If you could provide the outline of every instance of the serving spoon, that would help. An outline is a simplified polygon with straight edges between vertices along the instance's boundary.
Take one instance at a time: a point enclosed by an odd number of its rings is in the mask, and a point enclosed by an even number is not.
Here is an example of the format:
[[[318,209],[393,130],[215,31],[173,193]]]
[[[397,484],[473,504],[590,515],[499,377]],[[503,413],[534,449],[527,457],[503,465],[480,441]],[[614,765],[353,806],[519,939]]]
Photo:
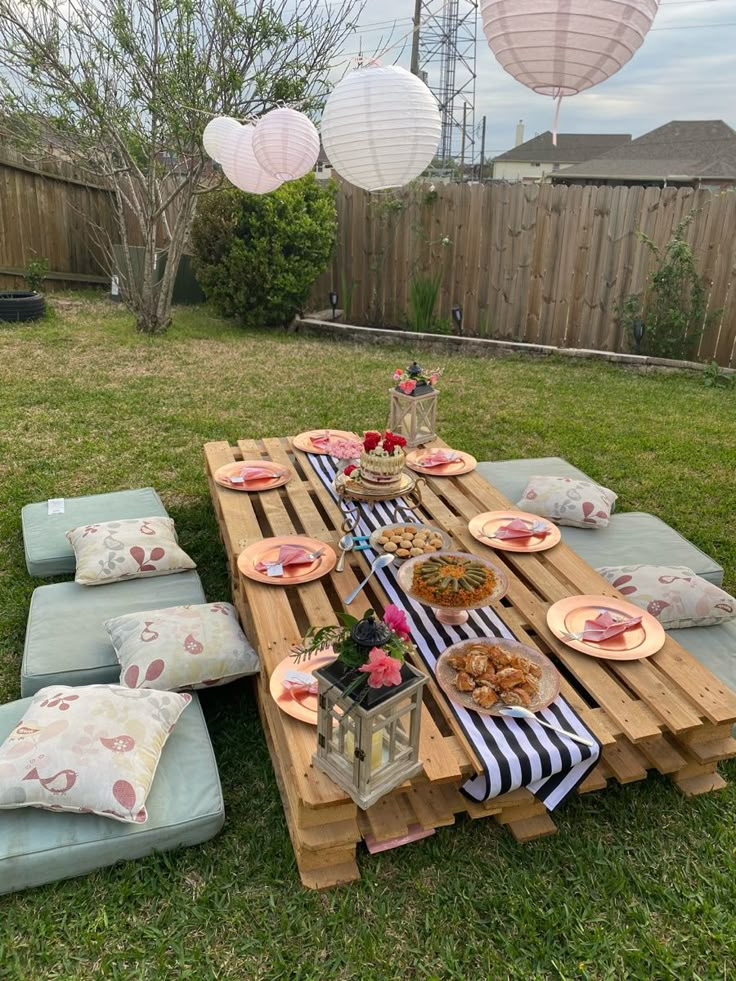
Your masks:
[[[548,729],[564,736],[576,742],[589,747],[595,747],[595,743],[587,738],[553,725],[541,719],[528,709],[518,706],[505,706],[498,710],[500,715],[516,718],[532,719],[542,726]]]
[[[354,548],[355,540],[351,534],[345,534],[339,539],[338,546],[341,552],[336,568],[336,572],[339,573],[343,572],[345,564],[347,553]]]
[[[345,600],[345,605],[350,605],[358,596],[375,572],[390,565],[394,562],[395,557],[390,554],[384,554],[377,557],[372,564],[370,571],[366,577]]]

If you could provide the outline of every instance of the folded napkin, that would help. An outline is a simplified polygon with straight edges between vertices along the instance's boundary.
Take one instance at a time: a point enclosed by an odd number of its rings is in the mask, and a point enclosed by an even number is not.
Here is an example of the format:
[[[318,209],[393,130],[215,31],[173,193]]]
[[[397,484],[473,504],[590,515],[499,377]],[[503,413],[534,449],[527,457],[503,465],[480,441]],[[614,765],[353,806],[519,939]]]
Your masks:
[[[330,431],[326,430],[323,435],[311,436],[310,440],[313,445],[321,449],[325,449],[330,441],[331,439]]]
[[[265,467],[253,466],[245,466],[238,472],[229,477],[230,483],[238,483],[261,479],[267,479],[275,477],[277,474],[272,470]]]
[[[582,640],[586,642],[602,642],[613,638],[641,624],[642,616],[637,616],[618,621],[609,613],[604,611],[594,620],[586,620],[583,633]]]
[[[290,545],[282,545],[279,550],[279,554],[277,559],[267,562],[259,562],[256,566],[257,571],[262,572],[268,572],[268,570],[276,566],[284,567],[288,566],[313,562],[312,553],[308,550],[300,546]]]
[[[309,673],[291,670],[286,672],[283,682],[283,688],[289,695],[297,700],[303,699],[308,696],[316,696],[318,693],[318,681]]]
[[[418,461],[420,466],[429,468],[439,466],[456,461],[461,459],[461,455],[457,452],[453,450],[448,450],[438,449],[432,451],[423,457]]]
[[[539,521],[531,522],[524,521],[523,519],[513,519],[507,524],[499,527],[490,538],[504,540],[527,539],[531,537],[545,537],[551,533],[551,529],[547,523]]]

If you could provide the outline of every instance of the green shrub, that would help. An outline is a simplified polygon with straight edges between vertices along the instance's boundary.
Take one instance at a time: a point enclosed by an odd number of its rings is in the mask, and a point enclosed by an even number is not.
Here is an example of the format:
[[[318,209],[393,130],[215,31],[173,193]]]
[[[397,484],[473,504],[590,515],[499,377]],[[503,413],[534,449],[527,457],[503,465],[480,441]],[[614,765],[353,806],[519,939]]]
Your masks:
[[[435,324],[435,312],[441,285],[441,278],[438,274],[434,276],[416,276],[411,280],[409,290],[409,308],[408,321],[411,330],[417,332],[432,332]]]
[[[286,183],[276,191],[266,195],[246,194],[232,187],[204,195],[199,205],[192,232],[198,281],[206,295],[223,315],[239,318],[246,326],[286,325],[301,310],[317,277],[326,268],[335,245],[337,224],[333,185],[323,186],[311,174],[299,180]]]
[[[47,258],[35,256],[27,261],[24,278],[29,290],[36,292],[40,292],[41,288],[49,269],[49,264]]]

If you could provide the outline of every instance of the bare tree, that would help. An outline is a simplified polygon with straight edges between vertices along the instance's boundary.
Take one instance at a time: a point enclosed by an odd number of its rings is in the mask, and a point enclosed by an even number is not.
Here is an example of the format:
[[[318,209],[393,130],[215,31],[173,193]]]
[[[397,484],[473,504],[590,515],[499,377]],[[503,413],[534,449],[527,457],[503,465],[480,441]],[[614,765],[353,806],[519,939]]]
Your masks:
[[[29,148],[39,127],[52,126],[68,157],[83,171],[111,187],[115,234],[96,224],[93,228],[109,269],[113,268],[113,245],[121,244],[123,298],[136,317],[137,329],[146,333],[164,332],[170,323],[174,280],[188,236],[197,195],[212,187],[213,179],[200,143],[203,129],[212,115],[225,114],[246,120],[284,102],[312,112],[328,91],[328,76],[345,36],[351,32],[364,0],[49,0],[0,0],[0,108]],[[162,242],[168,253],[164,274],[157,282],[154,272],[157,250]],[[132,268],[128,245],[143,245],[140,273]]]

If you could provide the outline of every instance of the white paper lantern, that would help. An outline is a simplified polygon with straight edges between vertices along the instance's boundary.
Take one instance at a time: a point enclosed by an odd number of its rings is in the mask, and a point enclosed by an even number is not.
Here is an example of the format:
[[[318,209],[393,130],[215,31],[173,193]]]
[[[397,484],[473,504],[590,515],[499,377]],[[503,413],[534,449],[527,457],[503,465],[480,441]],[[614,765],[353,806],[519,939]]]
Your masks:
[[[436,153],[441,133],[441,120],[436,98],[419,78],[398,66],[368,65],[349,74],[336,86],[326,103],[321,125],[322,142],[331,164],[341,176],[353,184],[371,191],[403,186],[421,174],[431,162]]]
[[[229,134],[239,132],[241,125],[237,120],[226,116],[213,118],[206,126],[203,135],[203,145],[206,153],[216,162],[220,162],[220,155],[223,144]]]
[[[319,153],[319,133],[309,118],[301,112],[287,108],[278,108],[264,115],[257,123],[253,137],[253,150],[256,160],[263,169],[283,182],[300,178],[314,169]]]
[[[252,141],[255,127],[251,125],[239,126],[237,132],[230,131],[223,142],[220,162],[224,173],[230,182],[240,189],[249,193],[264,194],[274,190],[281,185],[282,181],[265,172],[257,162],[253,154]]]

